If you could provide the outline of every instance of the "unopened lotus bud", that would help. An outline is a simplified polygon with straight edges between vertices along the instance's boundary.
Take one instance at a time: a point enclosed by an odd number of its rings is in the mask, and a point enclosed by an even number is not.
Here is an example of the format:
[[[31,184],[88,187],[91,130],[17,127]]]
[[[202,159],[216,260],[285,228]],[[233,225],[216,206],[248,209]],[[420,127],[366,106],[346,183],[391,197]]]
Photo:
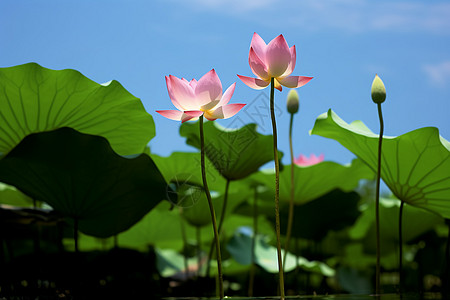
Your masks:
[[[386,98],[386,90],[384,85],[382,81],[378,75],[376,75],[373,81],[371,91],[371,96],[374,103],[380,104],[384,102]]]
[[[299,106],[299,97],[297,92],[295,89],[291,89],[288,94],[287,99],[287,109],[289,113],[294,114],[298,112]]]

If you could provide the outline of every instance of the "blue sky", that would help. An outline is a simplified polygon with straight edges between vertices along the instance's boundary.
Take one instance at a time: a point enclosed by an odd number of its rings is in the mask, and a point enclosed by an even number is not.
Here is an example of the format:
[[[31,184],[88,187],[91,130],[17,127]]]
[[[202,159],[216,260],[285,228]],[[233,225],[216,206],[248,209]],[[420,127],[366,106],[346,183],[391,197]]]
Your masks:
[[[166,90],[164,77],[169,74],[190,79],[199,77],[215,67],[225,89],[234,82],[238,84],[231,103],[247,103],[246,110],[228,120],[218,121],[222,125],[232,127],[257,122],[261,133],[271,134],[270,120],[267,108],[269,89],[255,91],[244,85],[235,74],[253,76],[248,64],[248,53],[252,35],[255,31],[267,42],[280,34],[284,35],[290,46],[295,44],[297,48],[297,65],[292,75],[314,76],[313,81],[298,89],[301,105],[294,122],[294,151],[298,154],[324,153],[326,160],[348,163],[354,156],[335,141],[308,134],[317,116],[331,108],[347,122],[359,119],[375,132],[379,132],[377,110],[370,97],[370,86],[377,72],[387,87],[387,98],[383,106],[387,135],[399,135],[418,128],[428,126],[438,127],[442,136],[450,140],[450,1],[437,1],[304,0],[300,1],[264,0],[195,0],[191,1],[171,0],[111,0],[107,1],[67,0],[34,1],[30,0],[1,0],[0,5],[0,68],[34,61],[50,69],[76,69],[93,80],[100,83],[115,79],[134,95],[141,99],[146,109],[154,118],[157,136],[149,143],[153,152],[165,156],[174,151],[195,151],[178,135],[179,123],[161,117],[154,110],[174,109]],[[288,154],[288,116],[285,106],[288,89],[275,93],[278,116],[279,148]],[[283,162],[289,163],[287,154]]]

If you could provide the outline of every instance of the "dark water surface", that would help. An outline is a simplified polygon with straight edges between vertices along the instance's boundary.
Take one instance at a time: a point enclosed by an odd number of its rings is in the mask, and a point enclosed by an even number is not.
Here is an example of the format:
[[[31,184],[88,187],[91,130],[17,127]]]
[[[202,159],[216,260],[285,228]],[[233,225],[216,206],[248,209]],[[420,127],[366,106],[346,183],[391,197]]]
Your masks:
[[[370,295],[353,295],[349,294],[335,295],[316,295],[306,296],[286,296],[285,299],[315,300],[334,300],[332,299],[341,300],[414,300],[437,299],[445,299],[442,295],[437,293],[436,294],[431,293],[422,295],[416,294],[406,294],[402,295],[394,294]],[[223,299],[234,300],[279,300],[281,297],[226,297]],[[219,300],[219,298],[178,297],[170,297],[161,299],[168,300]]]

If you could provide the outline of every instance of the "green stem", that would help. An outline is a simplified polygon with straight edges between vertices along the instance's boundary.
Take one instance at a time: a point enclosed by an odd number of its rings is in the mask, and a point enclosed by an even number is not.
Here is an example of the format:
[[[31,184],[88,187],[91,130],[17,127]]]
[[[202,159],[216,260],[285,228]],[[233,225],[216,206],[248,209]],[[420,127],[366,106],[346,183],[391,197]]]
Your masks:
[[[274,152],[275,172],[275,216],[276,226],[277,248],[277,254],[279,274],[279,279],[280,299],[285,300],[284,283],[283,265],[282,260],[280,235],[280,227],[279,204],[279,166],[277,144],[277,132],[275,116],[274,105],[274,79],[272,76],[271,80],[270,103],[270,110],[272,123],[273,135],[273,148]]]
[[[230,181],[230,179],[227,179],[225,189],[221,215],[220,217],[218,229],[219,235],[220,235],[222,231],[223,221],[224,223],[225,213],[226,209],[228,200],[228,196]],[[210,275],[210,262],[211,258],[212,258],[215,241],[213,240],[210,246],[209,254],[208,255],[207,262],[206,277],[208,278]]]
[[[290,189],[290,198],[289,207],[288,222],[286,236],[285,246],[285,250],[283,260],[283,268],[286,264],[286,259],[289,248],[290,241],[292,230],[294,215],[294,162],[293,145],[292,140],[293,122],[294,114],[290,114],[289,137],[290,154],[291,162],[291,171],[290,178],[291,182]]]
[[[196,226],[196,234],[197,252],[197,262],[198,266],[197,271],[197,275],[198,279],[200,277],[201,261],[201,230],[199,226]]]
[[[381,254],[380,247],[380,226],[379,207],[380,189],[381,169],[382,147],[384,125],[381,106],[381,102],[377,104],[380,124],[380,129],[378,149],[378,166],[377,170],[376,193],[376,294],[379,295],[380,293],[380,252]]]
[[[401,201],[401,203],[399,213],[399,290],[400,294],[402,294],[403,286],[403,246],[402,227],[402,219],[403,213],[404,201]]]
[[[224,298],[223,282],[222,267],[220,247],[219,235],[217,227],[216,218],[214,209],[209,189],[207,183],[206,176],[205,161],[205,157],[203,123],[203,116],[200,116],[199,120],[200,130],[201,152],[201,167],[203,184],[208,202],[213,226],[214,236],[216,246],[217,260],[218,269],[219,285],[219,295],[220,299]]]
[[[256,267],[255,264],[255,248],[256,238],[258,233],[258,229],[257,225],[258,225],[257,219],[258,215],[257,204],[257,196],[258,198],[257,186],[255,186],[254,189],[254,193],[253,214],[253,232],[251,248],[251,264],[249,277],[248,296],[249,297],[253,297],[254,282],[255,272]]]

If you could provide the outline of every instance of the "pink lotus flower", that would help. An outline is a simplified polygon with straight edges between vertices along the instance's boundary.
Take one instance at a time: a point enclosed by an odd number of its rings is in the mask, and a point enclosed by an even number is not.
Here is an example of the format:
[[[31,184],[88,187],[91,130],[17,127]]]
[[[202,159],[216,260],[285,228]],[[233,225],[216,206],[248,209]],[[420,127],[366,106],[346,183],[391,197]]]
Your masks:
[[[300,154],[299,157],[294,159],[294,163],[299,166],[309,166],[317,164],[323,161],[324,159],[324,155],[322,154],[318,156],[318,157],[313,154],[311,154],[310,158],[309,158],[304,155]]]
[[[185,122],[189,120],[197,120],[202,114],[206,118],[211,121],[218,119],[225,119],[233,116],[246,104],[228,104],[234,92],[236,83],[233,83],[222,95],[222,85],[220,79],[213,68],[199,80],[192,79],[190,82],[183,78],[181,79],[171,75],[165,77],[169,96],[173,104],[179,110],[163,110],[155,111],[163,116],[170,119]]]
[[[289,76],[294,70],[296,62],[296,50],[295,46],[289,47],[283,35],[280,35],[271,41],[267,45],[261,37],[255,32],[252,38],[249,55],[249,62],[252,72],[259,78],[254,78],[238,75],[238,76],[245,84],[254,89],[262,89],[266,87],[270,84],[272,78],[274,78],[275,89],[276,88],[281,91],[282,89],[281,85],[291,88],[301,87],[310,81],[313,77],[297,76]]]

